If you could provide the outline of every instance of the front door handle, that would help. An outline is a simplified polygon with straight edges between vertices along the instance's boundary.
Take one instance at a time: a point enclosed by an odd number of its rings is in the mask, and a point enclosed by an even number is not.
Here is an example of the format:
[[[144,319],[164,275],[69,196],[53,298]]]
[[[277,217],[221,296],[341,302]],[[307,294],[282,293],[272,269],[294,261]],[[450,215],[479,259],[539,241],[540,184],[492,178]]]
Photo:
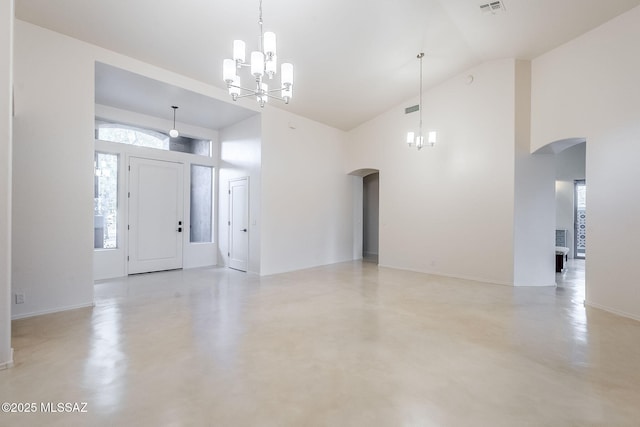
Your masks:
[[[177,232],[182,232],[182,227],[179,227],[177,230]]]
[[[245,228],[239,231],[241,231],[245,232],[249,231]]]

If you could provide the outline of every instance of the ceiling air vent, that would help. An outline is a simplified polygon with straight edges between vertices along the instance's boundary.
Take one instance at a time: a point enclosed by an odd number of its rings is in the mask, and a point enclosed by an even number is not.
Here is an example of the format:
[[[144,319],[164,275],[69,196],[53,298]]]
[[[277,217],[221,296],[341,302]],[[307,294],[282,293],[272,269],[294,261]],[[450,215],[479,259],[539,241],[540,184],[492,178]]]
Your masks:
[[[480,5],[480,10],[484,13],[488,13],[495,14],[499,12],[506,11],[506,9],[502,1],[495,1],[493,2],[492,2]]]
[[[415,106],[407,107],[405,109],[405,114],[413,113],[414,112],[419,110],[419,105],[413,105]]]

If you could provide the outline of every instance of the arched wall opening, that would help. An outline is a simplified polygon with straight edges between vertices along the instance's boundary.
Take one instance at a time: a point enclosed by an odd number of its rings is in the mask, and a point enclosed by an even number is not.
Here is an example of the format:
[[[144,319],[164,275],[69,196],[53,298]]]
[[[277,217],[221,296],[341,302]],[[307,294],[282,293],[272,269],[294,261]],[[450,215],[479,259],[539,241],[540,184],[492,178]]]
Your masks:
[[[555,216],[555,228],[556,260],[556,283],[558,287],[571,288],[580,299],[584,300],[586,284],[585,279],[585,267],[586,257],[580,255],[585,255],[586,245],[586,199],[582,190],[586,190],[586,137],[574,137],[551,142],[536,150],[536,154],[553,154],[555,165],[555,204],[553,208]]]
[[[362,259],[369,262],[378,263],[379,255],[379,182],[380,176],[379,169],[367,168],[352,171],[348,174],[353,176],[353,188],[354,198],[353,202],[354,230],[353,243],[354,259]]]

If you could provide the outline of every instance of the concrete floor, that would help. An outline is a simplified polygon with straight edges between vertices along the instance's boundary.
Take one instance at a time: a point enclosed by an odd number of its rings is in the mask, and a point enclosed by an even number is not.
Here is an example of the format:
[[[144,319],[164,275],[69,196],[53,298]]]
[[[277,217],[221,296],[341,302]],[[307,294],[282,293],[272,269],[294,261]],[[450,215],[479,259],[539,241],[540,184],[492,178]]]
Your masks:
[[[8,402],[36,403],[38,413],[0,414],[0,426],[10,426],[432,426],[640,426],[640,323],[584,306],[584,264],[572,262],[556,288],[514,288],[382,268],[370,263],[352,262],[262,278],[222,268],[189,270],[141,275],[96,284],[96,307],[14,321],[13,326],[16,367],[0,372],[0,400]],[[56,408],[58,403],[86,403],[86,413],[43,413],[41,403]]]

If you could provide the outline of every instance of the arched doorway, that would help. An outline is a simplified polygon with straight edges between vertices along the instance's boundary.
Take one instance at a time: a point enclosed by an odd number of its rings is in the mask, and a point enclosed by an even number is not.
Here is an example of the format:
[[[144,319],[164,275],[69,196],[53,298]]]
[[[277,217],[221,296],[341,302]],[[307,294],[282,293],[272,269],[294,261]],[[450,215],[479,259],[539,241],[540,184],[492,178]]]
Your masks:
[[[354,258],[361,259],[367,262],[378,263],[379,257],[379,199],[380,177],[379,170],[375,169],[358,169],[349,174],[356,177],[354,193],[354,218],[356,226],[354,229]]]
[[[573,291],[576,297],[584,300],[585,291],[586,235],[586,162],[586,138],[570,138],[553,142],[541,148],[537,153],[553,153],[555,157],[555,202],[556,226],[555,230],[556,238],[556,283],[558,287]]]

